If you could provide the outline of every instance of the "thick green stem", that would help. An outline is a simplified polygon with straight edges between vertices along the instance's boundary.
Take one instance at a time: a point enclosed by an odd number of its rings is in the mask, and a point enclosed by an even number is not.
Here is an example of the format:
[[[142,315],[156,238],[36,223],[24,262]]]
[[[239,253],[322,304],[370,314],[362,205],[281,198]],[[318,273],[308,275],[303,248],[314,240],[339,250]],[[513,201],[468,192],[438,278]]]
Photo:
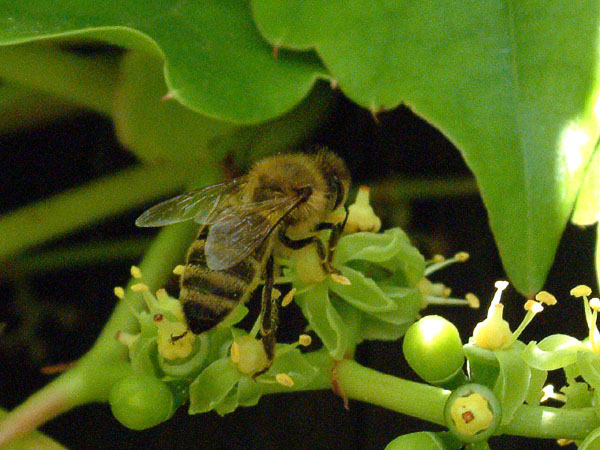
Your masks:
[[[99,57],[81,56],[61,50],[58,46],[38,44],[22,44],[24,45],[4,46],[0,47],[0,79],[9,82],[50,94],[62,99],[71,101],[79,105],[107,115],[111,115],[114,89],[117,84],[119,71],[118,64],[118,58],[114,56],[104,56]]]
[[[339,386],[340,393],[349,398],[373,404],[434,423],[444,425],[445,421],[443,412],[446,401],[450,394],[448,390],[406,380],[379,372],[375,370],[364,367],[352,360],[344,360],[339,362],[334,370],[336,380]]]
[[[23,439],[16,442],[8,446],[6,450],[21,450],[25,449],[46,450],[68,450],[68,449],[52,439],[41,433],[37,432],[33,432]],[[0,410],[0,420],[6,416],[9,413],[1,409]]]
[[[89,183],[82,187],[71,189],[47,199],[23,207],[0,218],[0,259],[8,257],[16,252],[59,236],[91,223],[126,210],[136,205],[173,191],[182,186],[186,179],[183,175],[179,176],[172,168],[139,166]]]

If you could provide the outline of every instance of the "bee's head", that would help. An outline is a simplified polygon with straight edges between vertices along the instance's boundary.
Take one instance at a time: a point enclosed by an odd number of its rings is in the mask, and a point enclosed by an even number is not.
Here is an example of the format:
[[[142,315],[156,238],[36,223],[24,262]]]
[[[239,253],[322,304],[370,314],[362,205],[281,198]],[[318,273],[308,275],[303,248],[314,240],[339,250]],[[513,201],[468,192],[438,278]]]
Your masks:
[[[331,212],[344,204],[347,198],[351,181],[350,174],[343,160],[332,152],[326,149],[321,149],[317,154],[316,158],[328,186],[328,197],[331,199],[330,208]]]

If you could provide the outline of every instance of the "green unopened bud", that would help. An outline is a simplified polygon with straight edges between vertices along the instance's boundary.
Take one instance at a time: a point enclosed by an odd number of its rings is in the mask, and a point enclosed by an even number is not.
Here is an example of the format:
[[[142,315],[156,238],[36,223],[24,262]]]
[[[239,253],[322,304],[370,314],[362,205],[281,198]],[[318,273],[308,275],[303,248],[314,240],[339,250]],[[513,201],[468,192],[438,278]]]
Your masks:
[[[172,392],[164,382],[152,376],[139,374],[135,374],[118,381],[111,389],[109,396],[109,401],[114,417],[125,426],[131,429],[140,430],[152,427],[169,419],[175,410]]]
[[[440,316],[432,315],[424,317],[410,326],[405,335],[403,345],[404,356],[411,367],[422,379],[433,384],[440,384],[452,377],[461,370],[464,363],[464,353],[460,337],[457,329],[452,323]]]

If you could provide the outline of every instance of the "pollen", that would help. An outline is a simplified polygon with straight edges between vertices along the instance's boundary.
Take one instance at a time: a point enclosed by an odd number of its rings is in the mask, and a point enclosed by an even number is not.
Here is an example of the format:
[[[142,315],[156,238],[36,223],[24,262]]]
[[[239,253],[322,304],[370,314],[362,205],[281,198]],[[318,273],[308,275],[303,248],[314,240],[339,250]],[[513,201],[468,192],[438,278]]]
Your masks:
[[[172,273],[176,275],[182,275],[184,271],[185,267],[186,266],[181,265],[177,265],[173,270]]]
[[[231,358],[232,362],[236,364],[239,363],[240,359],[240,351],[239,346],[235,341],[231,346]]]
[[[589,296],[591,293],[591,288],[586,285],[579,285],[570,290],[570,294],[573,296],[578,297]]]
[[[299,336],[299,338],[298,343],[302,346],[308,346],[312,343],[312,339],[310,335],[304,334],[303,334]]]
[[[469,253],[465,252],[458,252],[454,257],[457,262],[466,262],[470,257]]]
[[[540,303],[533,300],[529,300],[524,304],[524,309],[535,314],[542,312],[544,308],[543,307]]]
[[[125,298],[125,292],[123,288],[119,286],[116,286],[113,291],[115,296],[121,299]]]
[[[296,288],[292,288],[284,297],[282,300],[282,307],[285,307],[289,305],[292,301],[294,296],[297,289]]]
[[[134,265],[132,266],[131,267],[130,272],[133,278],[137,279],[141,279],[142,278],[142,274],[140,268]]]
[[[472,293],[468,293],[464,296],[467,301],[470,308],[474,309],[478,309],[480,306],[480,301],[478,297],[474,294]]]
[[[557,303],[555,296],[550,293],[546,291],[540,291],[535,297],[536,300],[547,305],[553,305]]]
[[[330,275],[333,281],[337,283],[346,286],[352,285],[351,284],[350,280],[346,277],[340,274],[333,273]]]
[[[146,284],[142,283],[138,283],[131,286],[131,290],[134,292],[140,292],[149,291],[149,287]]]
[[[275,378],[278,383],[286,387],[292,387],[294,386],[294,382],[292,378],[287,374],[283,373],[278,373]]]

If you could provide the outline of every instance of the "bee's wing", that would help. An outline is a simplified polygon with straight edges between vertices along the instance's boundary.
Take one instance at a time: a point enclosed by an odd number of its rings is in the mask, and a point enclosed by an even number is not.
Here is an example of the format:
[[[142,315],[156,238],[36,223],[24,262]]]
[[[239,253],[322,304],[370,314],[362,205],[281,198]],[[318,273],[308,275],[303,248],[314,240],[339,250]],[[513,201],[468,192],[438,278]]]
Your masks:
[[[158,227],[193,219],[197,222],[203,224],[208,224],[215,219],[219,208],[227,196],[236,192],[240,189],[246,181],[246,177],[241,177],[229,181],[205,187],[174,197],[151,207],[138,217],[135,223],[139,227]]]
[[[298,197],[284,197],[276,199],[242,205],[236,205],[224,209],[210,228],[205,246],[208,267],[212,270],[223,270],[235,265],[247,257],[260,245],[264,242],[275,229],[280,220],[299,204]]]

